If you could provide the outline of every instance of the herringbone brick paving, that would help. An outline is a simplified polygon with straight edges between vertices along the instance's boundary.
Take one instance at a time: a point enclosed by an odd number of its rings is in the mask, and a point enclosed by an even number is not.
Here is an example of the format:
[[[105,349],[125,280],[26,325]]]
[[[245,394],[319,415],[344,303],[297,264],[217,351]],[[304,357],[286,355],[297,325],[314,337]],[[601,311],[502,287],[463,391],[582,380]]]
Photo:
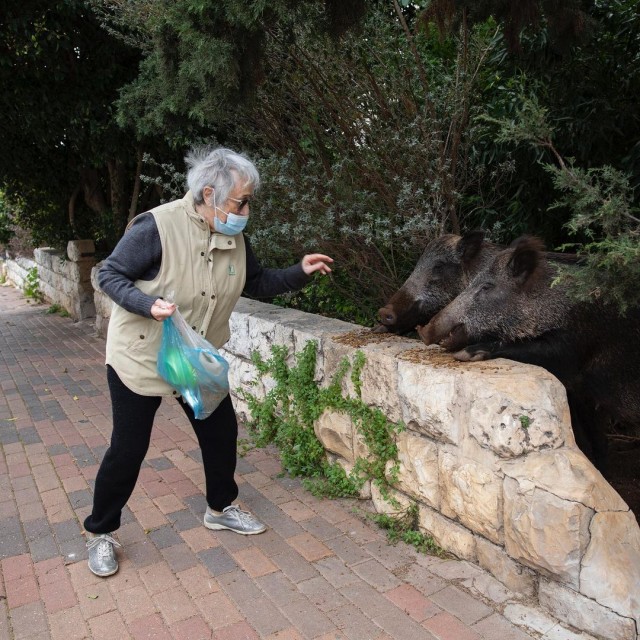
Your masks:
[[[212,532],[201,526],[205,505],[199,449],[187,421],[173,401],[163,402],[156,421],[151,446],[118,535],[123,547],[118,574],[103,580],[89,573],[81,522],[90,510],[94,477],[110,436],[110,410],[103,359],[104,341],[94,335],[92,325],[45,313],[48,306],[29,303],[18,290],[0,286],[0,640],[166,639],[171,640],[302,640],[407,640],[522,640],[543,635],[526,633],[499,613],[510,594],[487,574],[469,563],[420,555],[405,545],[390,546],[381,531],[354,513],[352,501],[319,500],[305,491],[297,480],[283,477],[275,450],[251,450],[237,463],[241,502],[271,527],[264,535],[245,537],[226,531]],[[544,637],[550,640],[578,637],[550,626]]]

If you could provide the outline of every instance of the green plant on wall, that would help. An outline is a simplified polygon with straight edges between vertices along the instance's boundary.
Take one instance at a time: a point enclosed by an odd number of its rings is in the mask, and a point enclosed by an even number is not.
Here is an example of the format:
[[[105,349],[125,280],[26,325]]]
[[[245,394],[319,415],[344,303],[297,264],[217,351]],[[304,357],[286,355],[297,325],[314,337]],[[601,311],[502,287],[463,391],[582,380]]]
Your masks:
[[[289,367],[287,363],[288,352],[285,346],[272,346],[271,358],[265,361],[254,351],[251,359],[261,375],[270,375],[275,384],[262,401],[249,393],[239,392],[248,403],[251,416],[249,427],[257,447],[273,443],[279,448],[282,464],[289,474],[305,478],[305,486],[318,496],[356,496],[366,481],[370,480],[378,487],[385,498],[390,501],[389,487],[398,475],[397,448],[394,435],[404,429],[404,424],[390,422],[379,409],[367,406],[360,398],[361,388],[360,375],[365,362],[364,353],[357,351],[352,365],[345,357],[328,387],[321,388],[314,379],[317,359],[317,342],[309,341],[297,356],[295,366]],[[340,465],[328,462],[324,448],[314,432],[315,421],[328,409],[348,415],[369,450],[368,459],[358,458],[348,475]],[[356,397],[343,397],[342,383],[350,368]]]
[[[391,516],[383,513],[370,515],[369,518],[378,524],[382,529],[386,530],[389,541],[394,544],[401,541],[412,546],[421,553],[443,557],[447,555],[445,551],[435,542],[431,536],[426,535],[419,530],[418,521],[418,506],[414,503],[403,512],[395,516]]]
[[[40,290],[40,284],[37,267],[35,266],[29,269],[25,278],[24,288],[23,290],[26,297],[40,303],[44,300],[44,296]]]
[[[70,315],[66,309],[60,305],[54,302],[46,311],[47,314],[58,314],[62,317],[70,317]]]
[[[282,464],[290,475],[303,477],[304,486],[316,495],[327,497],[356,497],[364,484],[368,479],[376,485],[387,502],[399,510],[400,504],[391,494],[391,485],[396,482],[399,470],[398,453],[395,436],[406,427],[401,423],[392,423],[379,409],[370,407],[361,400],[361,376],[366,356],[360,351],[356,351],[352,364],[347,357],[342,360],[329,385],[321,389],[315,379],[317,345],[316,341],[309,341],[297,356],[295,367],[287,364],[288,349],[283,346],[272,346],[270,359],[264,361],[256,351],[252,355],[252,361],[262,376],[270,376],[275,384],[262,400],[241,390],[240,395],[248,402],[251,418],[248,427],[256,446],[262,447],[272,443],[279,448]],[[329,462],[322,444],[315,434],[314,424],[326,409],[348,415],[357,432],[363,439],[370,454],[366,458],[358,457],[351,471],[348,475],[340,464]],[[395,516],[380,514],[370,517],[387,532],[388,539],[393,543],[402,541],[413,546],[420,552],[441,555],[445,553],[430,537],[421,532],[418,525],[418,508],[415,504]],[[349,370],[356,397],[344,397],[342,390],[342,384]]]

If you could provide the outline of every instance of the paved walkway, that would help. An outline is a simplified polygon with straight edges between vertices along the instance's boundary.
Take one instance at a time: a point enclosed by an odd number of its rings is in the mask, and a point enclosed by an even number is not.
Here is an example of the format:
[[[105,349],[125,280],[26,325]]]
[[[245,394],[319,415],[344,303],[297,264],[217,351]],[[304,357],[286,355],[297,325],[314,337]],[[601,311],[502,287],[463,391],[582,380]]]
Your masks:
[[[83,639],[232,640],[266,638],[273,640],[389,640],[522,640],[543,636],[549,640],[578,638],[521,604],[507,604],[514,597],[488,575],[469,563],[418,555],[407,545],[389,546],[383,533],[354,513],[354,501],[318,500],[303,490],[299,481],[280,476],[281,468],[274,450],[252,450],[239,460],[240,501],[271,527],[264,535],[247,537],[204,529],[200,521],[205,508],[199,450],[186,419],[172,402],[164,402],[159,412],[149,452],[118,536],[123,544],[119,574],[103,580],[89,573],[81,523],[91,507],[93,480],[110,435],[110,410],[103,362],[104,340],[93,335],[93,325],[46,313],[48,307],[27,302],[19,291],[6,285],[0,287],[0,633],[0,640],[79,640]],[[537,625],[542,633],[524,632],[500,613],[506,610]]]

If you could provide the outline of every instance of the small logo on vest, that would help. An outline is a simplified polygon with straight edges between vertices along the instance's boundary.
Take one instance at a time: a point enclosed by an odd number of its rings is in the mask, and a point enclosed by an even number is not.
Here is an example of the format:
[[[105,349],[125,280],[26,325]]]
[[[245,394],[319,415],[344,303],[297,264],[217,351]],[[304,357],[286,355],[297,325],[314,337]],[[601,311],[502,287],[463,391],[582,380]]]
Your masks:
[[[231,276],[235,276],[236,274],[235,265],[231,264],[228,267],[228,275]]]

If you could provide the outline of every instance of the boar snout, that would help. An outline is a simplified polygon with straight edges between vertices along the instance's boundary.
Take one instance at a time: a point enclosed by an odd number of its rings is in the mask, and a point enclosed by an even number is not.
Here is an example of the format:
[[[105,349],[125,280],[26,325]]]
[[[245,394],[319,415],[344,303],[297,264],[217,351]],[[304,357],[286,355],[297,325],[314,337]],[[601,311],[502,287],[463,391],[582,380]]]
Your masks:
[[[468,344],[468,335],[464,324],[453,322],[441,314],[437,314],[426,326],[417,327],[418,334],[425,344],[429,345],[434,344],[438,344],[449,351],[459,350]]]
[[[382,325],[379,324],[372,328],[371,331],[373,333],[385,333],[389,332],[389,330],[386,326]]]

